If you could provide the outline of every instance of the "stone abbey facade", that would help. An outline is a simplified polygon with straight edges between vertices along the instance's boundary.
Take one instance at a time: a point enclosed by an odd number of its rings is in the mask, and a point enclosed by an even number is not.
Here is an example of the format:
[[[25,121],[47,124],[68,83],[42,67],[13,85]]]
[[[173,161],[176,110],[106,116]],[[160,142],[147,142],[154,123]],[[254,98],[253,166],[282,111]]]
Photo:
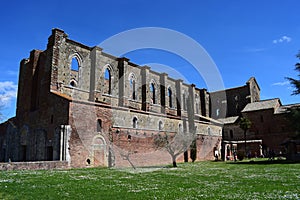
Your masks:
[[[222,151],[221,155],[224,160],[233,160],[234,152],[241,151],[246,151],[247,157],[268,157],[271,151],[276,155],[285,156],[288,158],[290,153],[295,154],[294,157],[300,157],[300,146],[295,145],[295,149],[291,150],[288,146],[284,145],[284,141],[288,141],[296,136],[296,131],[293,125],[289,120],[287,116],[288,108],[299,108],[300,104],[282,105],[280,99],[278,98],[263,100],[260,99],[260,88],[255,78],[251,77],[246,83],[245,85],[220,91],[210,93],[211,103],[215,105],[211,112],[211,116],[224,124],[222,138]],[[239,124],[242,117],[247,118],[251,123],[251,127],[246,133],[246,137],[245,139],[244,130],[241,129]],[[219,116],[224,113],[225,119]]]
[[[296,148],[290,149],[282,145],[283,141],[294,136],[295,130],[286,117],[287,108],[294,107],[300,107],[300,104],[290,105],[282,105],[279,99],[260,100],[260,88],[254,77],[250,78],[245,85],[216,92],[209,92],[205,89],[199,89],[193,84],[186,84],[182,80],[170,78],[168,74],[155,72],[149,66],[140,66],[131,62],[125,57],[117,57],[107,54],[99,47],[90,47],[69,39],[64,31],[54,28],[49,38],[46,50],[34,50],[30,52],[30,58],[21,60],[20,69],[16,116],[0,125],[0,162],[57,161],[46,165],[60,165],[65,164],[69,167],[105,166],[112,167],[161,165],[171,163],[170,149],[157,147],[156,139],[168,135],[170,140],[169,144],[179,148],[171,149],[180,153],[176,161],[191,161],[191,150],[196,150],[196,160],[212,160],[216,154],[225,160],[232,159],[234,151],[244,151],[245,138],[242,130],[239,126],[240,117],[247,117],[253,124],[248,131],[246,141],[247,145],[246,152],[256,156],[265,155],[272,149],[277,154],[284,152],[291,152],[300,158],[300,146],[295,143]]]
[[[222,135],[222,123],[210,118],[211,112],[210,94],[204,89],[198,89],[192,84],[187,84],[180,80],[176,80],[163,73],[154,72],[147,66],[139,66],[131,62],[126,57],[119,58],[108,54],[98,47],[89,47],[70,39],[64,31],[57,29],[53,29],[48,41],[47,49],[43,51],[37,50],[31,51],[29,58],[21,61],[20,70],[16,117],[3,124],[1,128],[6,131],[2,133],[0,144],[1,153],[0,161],[47,161],[56,160],[67,161],[70,167],[103,166],[126,166],[133,164],[138,166],[164,164],[170,163],[172,157],[163,149],[157,150],[154,144],[154,138],[158,135],[170,134],[175,135],[180,132],[187,133],[193,133],[196,137],[197,156],[196,160],[214,159],[215,152],[220,152]],[[178,161],[183,161],[184,155],[178,156]]]

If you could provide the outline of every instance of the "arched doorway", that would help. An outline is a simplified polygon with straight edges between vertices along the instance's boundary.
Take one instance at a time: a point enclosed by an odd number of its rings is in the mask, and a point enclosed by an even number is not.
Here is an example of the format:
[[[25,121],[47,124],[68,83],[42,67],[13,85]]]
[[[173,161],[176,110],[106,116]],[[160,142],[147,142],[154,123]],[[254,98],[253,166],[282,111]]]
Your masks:
[[[107,166],[107,162],[106,147],[106,142],[103,136],[99,135],[98,135],[93,138],[92,151],[92,162],[93,166]]]

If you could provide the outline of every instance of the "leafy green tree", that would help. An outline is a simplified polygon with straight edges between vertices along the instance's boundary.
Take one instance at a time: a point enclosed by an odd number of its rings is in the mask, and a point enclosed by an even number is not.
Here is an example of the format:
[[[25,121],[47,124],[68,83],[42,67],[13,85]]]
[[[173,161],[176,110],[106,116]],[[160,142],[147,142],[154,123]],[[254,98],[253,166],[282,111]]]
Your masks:
[[[300,63],[296,63],[295,66],[295,70],[299,72],[298,77],[299,79],[289,78],[291,77],[286,77],[286,79],[290,81],[290,83],[294,86],[295,90],[293,91],[292,95],[298,95],[300,94]],[[295,56],[299,59],[300,59],[300,52]]]
[[[287,108],[287,118],[291,124],[291,125],[296,131],[295,136],[296,138],[300,138],[300,107],[289,107],[291,108]]]
[[[245,144],[244,149],[245,147],[245,155],[246,153],[246,136],[247,130],[248,130],[250,129],[252,124],[250,120],[248,118],[244,117],[243,116],[240,120],[239,124],[240,128],[244,131],[244,136]]]
[[[300,137],[300,107],[295,107],[291,106],[293,107],[287,108],[287,117],[289,121],[290,121],[292,126],[296,131],[296,137]],[[296,63],[295,66],[295,70],[299,72],[298,77],[298,79],[287,77],[285,78],[290,81],[290,82],[294,87],[295,88],[292,94],[293,95],[299,95],[300,93],[300,63]],[[295,56],[299,59],[300,59],[300,52]]]
[[[196,138],[192,143],[190,147],[190,157],[192,160],[193,163],[196,159],[197,157],[197,147],[196,140],[197,142]]]

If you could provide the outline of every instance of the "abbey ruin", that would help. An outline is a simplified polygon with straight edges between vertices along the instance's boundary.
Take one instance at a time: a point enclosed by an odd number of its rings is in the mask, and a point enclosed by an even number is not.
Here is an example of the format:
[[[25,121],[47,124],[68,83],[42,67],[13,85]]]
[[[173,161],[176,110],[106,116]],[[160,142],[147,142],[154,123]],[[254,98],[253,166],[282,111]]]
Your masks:
[[[7,128],[8,135],[5,148],[2,145],[2,160],[21,161],[66,160],[71,167],[100,166],[126,166],[128,162],[122,157],[131,153],[132,161],[137,165],[149,165],[170,163],[170,155],[163,151],[157,151],[153,142],[154,136],[158,134],[175,134],[179,132],[189,133],[194,126],[197,143],[197,160],[213,159],[215,150],[220,150],[222,131],[222,124],[210,118],[210,112],[209,93],[204,89],[199,89],[180,80],[175,80],[164,73],[158,73],[145,66],[139,66],[131,62],[126,58],[118,58],[105,53],[98,47],[89,47],[69,39],[65,32],[55,28],[49,38],[47,49],[43,51],[37,50],[31,51],[29,59],[21,60],[16,118],[14,119],[15,127],[9,124]],[[188,106],[193,114],[193,126],[188,118]],[[72,61],[77,63],[77,69],[71,69]]]
[[[46,50],[34,50],[30,52],[30,58],[21,60],[20,69],[16,117],[2,124],[0,128],[0,161],[4,162],[37,161],[64,161],[70,167],[105,166],[109,167],[128,166],[132,165],[139,166],[166,164],[170,163],[171,158],[166,149],[158,149],[154,141],[157,136],[169,135],[173,137],[177,134],[185,134],[187,138],[192,136],[196,151],[196,160],[213,160],[215,155],[224,157],[225,149],[229,146],[222,146],[222,135],[228,133],[233,140],[231,125],[235,123],[246,105],[260,101],[260,89],[254,77],[248,80],[245,86],[226,91],[227,97],[223,98],[224,91],[211,93],[204,89],[199,89],[193,84],[188,84],[168,76],[168,74],[152,71],[150,67],[131,63],[129,59],[124,57],[116,57],[106,53],[98,46],[90,47],[70,39],[64,31],[54,28],[49,38]],[[181,162],[190,160],[190,144],[185,139],[186,149],[176,159]],[[223,126],[229,122],[229,129],[224,131]],[[227,119],[219,119],[223,112]],[[228,121],[234,118],[233,123]]]

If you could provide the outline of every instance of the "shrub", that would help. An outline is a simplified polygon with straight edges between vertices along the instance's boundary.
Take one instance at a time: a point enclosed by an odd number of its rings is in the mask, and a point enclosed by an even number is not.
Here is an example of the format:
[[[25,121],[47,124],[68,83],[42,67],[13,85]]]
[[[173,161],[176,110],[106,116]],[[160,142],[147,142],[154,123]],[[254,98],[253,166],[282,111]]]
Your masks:
[[[246,154],[242,151],[238,151],[237,154],[237,159],[241,161],[244,159],[245,155]]]

